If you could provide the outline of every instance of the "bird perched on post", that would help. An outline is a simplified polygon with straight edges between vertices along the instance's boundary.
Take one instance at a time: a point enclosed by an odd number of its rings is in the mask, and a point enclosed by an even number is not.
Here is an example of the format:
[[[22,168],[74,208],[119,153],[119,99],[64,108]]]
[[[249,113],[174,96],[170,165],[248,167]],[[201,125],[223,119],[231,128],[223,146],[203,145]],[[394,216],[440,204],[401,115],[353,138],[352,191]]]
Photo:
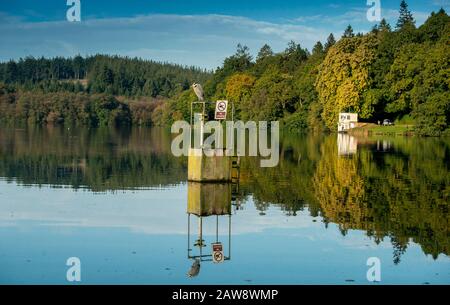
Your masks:
[[[197,83],[194,83],[192,86],[193,89],[195,93],[200,101],[204,101],[204,94],[203,89],[201,85]]]

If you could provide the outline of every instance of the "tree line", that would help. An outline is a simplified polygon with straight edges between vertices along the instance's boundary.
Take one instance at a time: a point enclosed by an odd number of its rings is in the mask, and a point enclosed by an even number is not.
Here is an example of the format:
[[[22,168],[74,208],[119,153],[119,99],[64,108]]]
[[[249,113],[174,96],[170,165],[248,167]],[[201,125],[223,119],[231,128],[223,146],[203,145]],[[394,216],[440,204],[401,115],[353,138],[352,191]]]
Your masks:
[[[336,130],[339,111],[357,112],[363,121],[374,122],[385,119],[397,120],[414,124],[417,134],[433,136],[449,134],[450,112],[449,74],[450,68],[450,18],[444,10],[432,13],[423,25],[416,27],[414,17],[409,10],[406,1],[401,1],[400,16],[394,28],[384,19],[366,34],[354,33],[350,24],[338,41],[331,33],[326,42],[317,42],[311,52],[292,40],[283,52],[275,53],[267,43],[259,51],[256,59],[252,57],[247,47],[239,44],[235,54],[225,59],[222,67],[218,68],[212,77],[204,86],[207,98],[211,100],[226,98],[236,103],[238,115],[243,119],[266,120],[281,120],[287,129],[296,131],[309,129]],[[168,109],[178,117],[189,115],[188,102],[197,99],[192,92],[187,91],[174,98]]]
[[[0,64],[0,103],[0,109],[8,109],[7,115],[2,113],[1,120],[11,121],[22,120],[41,123],[55,122],[45,118],[58,116],[57,122],[94,122],[103,120],[72,120],[54,97],[65,93],[66,104],[79,103],[69,107],[82,107],[78,99],[93,99],[84,94],[110,94],[106,99],[115,99],[125,112],[123,123],[128,123],[166,126],[180,119],[190,120],[190,103],[198,99],[189,87],[194,81],[203,84],[206,100],[227,99],[235,103],[237,117],[246,120],[279,120],[286,129],[292,131],[317,130],[335,130],[339,112],[348,111],[357,112],[362,121],[375,122],[385,119],[413,124],[417,134],[428,136],[450,135],[450,95],[449,91],[450,67],[450,18],[444,10],[432,13],[423,25],[416,27],[414,17],[403,0],[400,7],[400,16],[394,28],[384,19],[368,33],[354,33],[350,24],[338,40],[331,33],[325,42],[317,42],[311,51],[291,40],[284,51],[277,53],[267,44],[262,47],[254,59],[248,47],[239,44],[236,53],[226,58],[221,66],[212,73],[195,68],[124,58],[99,55],[85,58],[26,59]],[[48,109],[37,121],[33,115],[37,112],[26,112],[19,102],[30,91],[44,101]],[[96,107],[84,107],[87,112]],[[118,121],[111,118],[102,122]]]
[[[95,126],[108,125],[152,125],[154,121],[159,123],[163,101],[187,90],[194,81],[206,81],[210,76],[210,72],[196,68],[138,59],[124,58],[116,56],[97,55],[85,58],[78,56],[71,58],[58,57],[51,59],[29,57],[15,61],[0,63],[0,122],[19,124],[69,124]]]
[[[89,56],[84,58],[78,55],[72,58],[55,57],[51,59],[28,57],[15,61],[11,60],[0,64],[0,82],[20,88],[28,91],[36,89],[45,92],[67,91],[72,92],[103,93],[124,96],[144,96],[153,97],[162,96],[169,97],[188,88],[195,81],[204,81],[209,77],[210,72],[194,67],[187,67],[179,65],[125,57],[101,55]]]

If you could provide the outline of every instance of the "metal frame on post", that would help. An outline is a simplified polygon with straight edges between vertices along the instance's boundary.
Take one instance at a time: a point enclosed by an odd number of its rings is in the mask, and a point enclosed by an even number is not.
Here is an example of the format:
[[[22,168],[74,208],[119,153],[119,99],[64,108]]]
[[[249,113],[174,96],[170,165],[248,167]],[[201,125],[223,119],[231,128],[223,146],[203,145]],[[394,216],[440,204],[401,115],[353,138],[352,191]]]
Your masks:
[[[190,238],[190,219],[191,213],[188,213],[188,241],[187,258],[192,260],[198,259],[202,262],[207,261],[213,261],[212,254],[202,254],[203,244],[202,240],[200,245],[195,245],[199,247],[199,255],[192,255],[190,254],[193,250],[190,243],[191,239]],[[227,261],[231,259],[231,214],[227,214],[228,216],[228,256],[224,256],[224,260]],[[202,216],[195,215],[199,218],[199,239],[203,239],[203,231],[202,229],[203,225]],[[219,242],[218,226],[219,216],[226,216],[224,215],[216,215],[216,242]]]
[[[190,124],[192,127],[193,123],[193,106],[199,104],[203,105],[202,109],[202,113],[203,119],[205,116],[206,108],[206,104],[216,104],[216,102],[206,101],[198,101],[196,102],[191,102],[190,111]],[[234,102],[232,102],[228,101],[229,104],[231,104],[231,121],[235,122],[234,121],[235,111]],[[228,117],[228,112],[227,115]]]
[[[217,102],[205,101],[198,101],[196,102],[191,102],[190,109],[190,121],[191,131],[193,130],[194,122],[194,114],[199,112],[194,112],[193,108],[194,108],[195,105],[202,105],[202,110],[201,115],[202,121],[203,123],[205,122],[206,112],[206,105],[215,105],[216,103]],[[235,107],[233,102],[228,101],[229,104],[231,104],[231,121],[234,122],[235,112]],[[200,129],[200,137],[202,140],[200,147],[203,148],[203,124]],[[195,148],[195,144],[194,147],[193,147],[192,138],[192,131],[190,134],[190,148],[194,148]],[[227,118],[229,113],[230,112],[227,112]]]

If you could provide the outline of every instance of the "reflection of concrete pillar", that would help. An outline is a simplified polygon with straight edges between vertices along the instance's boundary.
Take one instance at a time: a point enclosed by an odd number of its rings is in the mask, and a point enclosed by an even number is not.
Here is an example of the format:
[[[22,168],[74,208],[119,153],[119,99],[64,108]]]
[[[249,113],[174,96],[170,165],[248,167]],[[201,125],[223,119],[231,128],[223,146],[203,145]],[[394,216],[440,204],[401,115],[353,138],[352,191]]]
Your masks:
[[[210,259],[212,255],[206,246],[206,242],[203,238],[203,217],[216,216],[208,218],[215,220],[215,243],[221,243],[219,233],[219,216],[224,216],[228,215],[228,256],[224,256],[224,260],[230,260],[231,254],[231,221],[232,205],[231,203],[232,183],[208,183],[188,182],[188,198],[187,202],[188,224],[188,258],[198,260],[199,262]],[[198,238],[195,238],[195,241],[193,245],[196,249],[191,249],[190,238],[190,220],[191,214],[196,215],[198,219]],[[207,236],[208,243],[210,238]]]
[[[206,183],[188,182],[188,203],[187,212],[199,216],[222,215],[226,215],[231,214],[231,184],[225,183],[222,184],[218,183]]]

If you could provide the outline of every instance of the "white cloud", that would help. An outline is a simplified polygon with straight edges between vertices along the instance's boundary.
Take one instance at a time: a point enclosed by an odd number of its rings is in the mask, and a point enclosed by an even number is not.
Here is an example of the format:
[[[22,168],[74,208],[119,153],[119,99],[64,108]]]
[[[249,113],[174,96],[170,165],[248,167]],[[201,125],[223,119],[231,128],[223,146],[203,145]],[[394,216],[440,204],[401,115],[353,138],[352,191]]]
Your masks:
[[[450,6],[450,0],[433,0],[433,5],[437,6],[441,6],[441,7],[445,8],[449,6]]]
[[[283,50],[289,40],[296,40],[305,47],[311,48],[317,40],[324,40],[328,33],[325,29],[290,23],[284,24],[259,21],[245,17],[217,15],[150,15],[125,18],[96,19],[83,21],[79,23],[70,23],[65,21],[51,22],[26,22],[3,15],[0,17],[7,22],[0,23],[0,30],[2,34],[2,43],[0,47],[0,60],[29,56],[72,56],[78,53],[85,54],[103,53],[136,56],[158,60],[212,68],[220,65],[225,57],[234,53],[237,43],[242,43],[248,45],[255,55],[263,44],[268,43],[276,50]]]
[[[318,40],[325,41],[330,31],[339,38],[347,25],[351,24],[356,32],[367,32],[374,24],[366,19],[367,8],[363,6],[358,8],[352,8],[340,15],[323,14],[303,16],[278,23],[257,20],[245,17],[222,15],[170,15],[158,14],[121,18],[85,19],[80,23],[72,23],[65,21],[39,22],[27,22],[18,17],[8,15],[0,12],[0,31],[2,35],[2,43],[0,47],[0,60],[4,61],[9,59],[29,56],[72,56],[77,54],[88,55],[100,53],[122,55],[198,66],[206,68],[214,68],[221,65],[225,57],[233,54],[238,43],[247,44],[255,56],[261,46],[268,42],[276,52],[284,49],[288,41],[294,40],[310,50]],[[386,9],[381,13],[394,27],[398,16],[398,10]],[[414,12],[418,26],[425,21],[429,14],[418,11]]]

